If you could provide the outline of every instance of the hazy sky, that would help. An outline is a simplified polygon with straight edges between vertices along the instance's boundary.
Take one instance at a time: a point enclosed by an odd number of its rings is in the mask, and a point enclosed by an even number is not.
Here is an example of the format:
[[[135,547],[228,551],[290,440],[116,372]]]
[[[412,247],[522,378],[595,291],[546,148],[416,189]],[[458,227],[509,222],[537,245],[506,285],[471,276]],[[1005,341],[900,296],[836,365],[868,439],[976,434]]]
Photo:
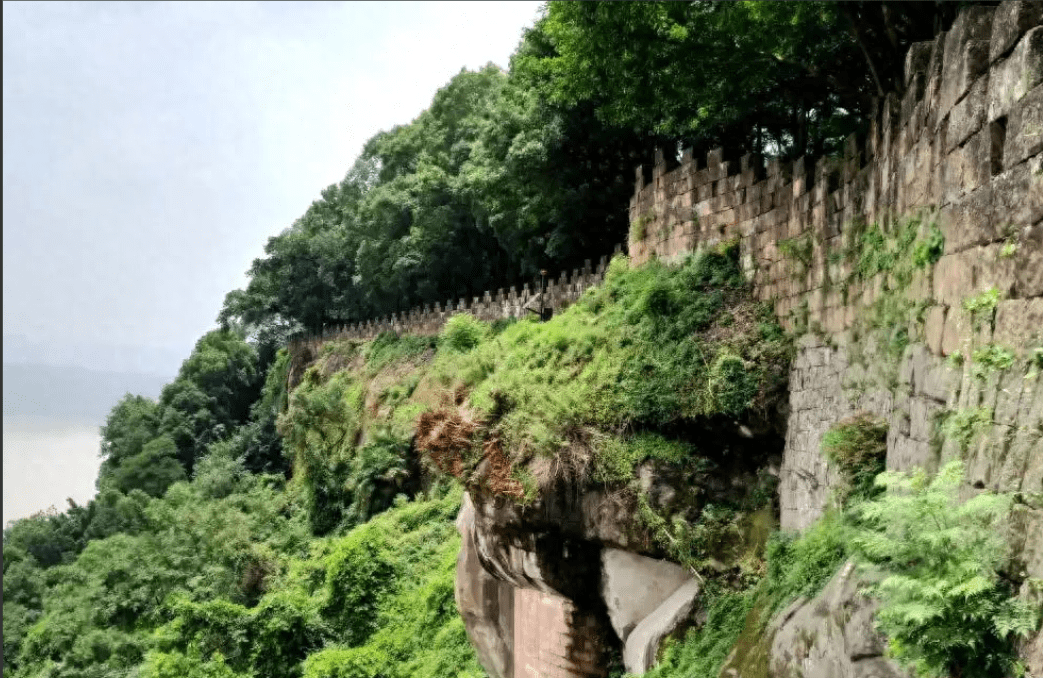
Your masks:
[[[97,3],[3,3],[3,334],[21,334],[28,343],[79,344],[148,348],[186,357],[196,339],[213,326],[225,293],[246,283],[245,272],[268,238],[289,226],[327,185],[341,180],[366,140],[379,130],[410,121],[428,105],[435,91],[464,67],[475,69],[490,61],[505,67],[523,29],[535,20],[539,2],[472,3]]]

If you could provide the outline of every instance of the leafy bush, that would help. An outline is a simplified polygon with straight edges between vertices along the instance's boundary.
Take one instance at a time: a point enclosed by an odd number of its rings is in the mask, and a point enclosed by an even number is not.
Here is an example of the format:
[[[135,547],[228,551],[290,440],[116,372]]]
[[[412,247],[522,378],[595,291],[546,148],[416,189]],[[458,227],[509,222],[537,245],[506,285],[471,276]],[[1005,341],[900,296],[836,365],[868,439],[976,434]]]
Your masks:
[[[378,527],[368,524],[357,527],[338,543],[327,564],[326,584],[328,595],[325,612],[349,644],[356,645],[364,643],[379,624],[376,614],[381,604],[395,585],[396,563],[386,535]]]
[[[926,235],[916,243],[913,252],[913,262],[916,266],[921,268],[935,264],[941,257],[944,252],[945,239],[944,235],[936,223],[931,223]]]
[[[458,313],[450,318],[445,325],[439,340],[439,345],[450,350],[460,352],[467,352],[477,347],[485,337],[490,334],[489,326],[468,313]]]
[[[580,301],[545,323],[522,321],[483,341],[462,359],[440,353],[434,371],[445,376],[444,387],[455,392],[470,390],[470,401],[503,436],[505,446],[519,460],[533,454],[556,455],[576,444],[577,439],[591,437],[590,430],[612,435],[629,426],[658,429],[711,416],[742,417],[768,398],[767,394],[785,377],[790,347],[772,319],[759,314],[751,300],[739,266],[736,247],[692,257],[676,268],[654,263],[632,270],[621,257],[613,260],[603,285],[587,293]],[[734,310],[742,310],[744,323],[735,323]]]
[[[972,443],[987,432],[993,423],[993,412],[991,408],[983,407],[947,411],[943,413],[938,422],[941,435],[956,442],[962,454],[966,455]]]
[[[823,436],[821,450],[828,460],[838,468],[843,477],[844,483],[842,502],[853,496],[860,499],[870,497],[878,493],[874,480],[885,468],[887,446],[886,441],[888,428],[887,423],[866,413],[861,413],[834,426]]]
[[[319,534],[327,533],[342,522],[353,498],[344,492],[344,485],[349,474],[358,436],[361,430],[365,387],[346,372],[337,372],[323,384],[314,368],[306,372],[304,381],[291,394],[287,411],[279,416],[278,425],[286,449],[293,457],[295,481],[304,488],[313,529]]]
[[[984,380],[990,373],[1006,371],[1014,365],[1015,357],[1013,351],[997,344],[989,344],[975,350],[972,355],[974,365],[973,373],[976,378]]]
[[[1011,510],[1011,497],[985,492],[960,505],[956,494],[964,472],[961,461],[946,465],[932,481],[922,470],[909,474],[887,472],[877,480],[889,492],[862,505],[859,512],[865,523],[852,542],[858,556],[883,574],[883,579],[870,590],[882,602],[877,614],[879,628],[888,636],[890,654],[926,677],[958,675],[970,678],[996,678],[1020,673],[1013,642],[1036,629],[1038,613],[1014,597],[1013,585],[1000,575],[1008,552],[1001,527]]]
[[[985,324],[991,324],[1001,295],[997,288],[991,288],[971,297],[967,298],[963,300],[963,306],[964,310],[971,314],[972,324],[975,330],[981,328]]]

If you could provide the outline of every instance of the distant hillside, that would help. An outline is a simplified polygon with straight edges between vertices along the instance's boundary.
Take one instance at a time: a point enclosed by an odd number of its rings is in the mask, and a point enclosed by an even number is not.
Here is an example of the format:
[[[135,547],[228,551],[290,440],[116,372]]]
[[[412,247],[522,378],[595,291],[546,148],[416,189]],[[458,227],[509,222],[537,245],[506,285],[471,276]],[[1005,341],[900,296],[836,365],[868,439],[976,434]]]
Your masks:
[[[88,341],[55,340],[45,337],[31,337],[17,333],[4,333],[3,338],[3,365],[75,365],[86,369],[120,373],[157,374],[174,374],[191,349],[191,344],[179,348],[169,347],[118,345]]]
[[[82,367],[35,364],[3,364],[3,417],[22,416],[66,418],[90,418],[101,423],[116,402],[127,392],[157,398],[164,384],[173,378],[152,374],[91,370]]]

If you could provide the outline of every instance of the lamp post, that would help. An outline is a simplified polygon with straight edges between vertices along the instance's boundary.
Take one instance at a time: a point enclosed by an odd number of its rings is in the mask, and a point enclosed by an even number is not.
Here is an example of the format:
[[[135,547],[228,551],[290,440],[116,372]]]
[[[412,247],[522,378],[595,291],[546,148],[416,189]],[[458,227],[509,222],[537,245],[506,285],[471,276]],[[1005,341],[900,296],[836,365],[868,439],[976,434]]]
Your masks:
[[[545,321],[549,319],[550,315],[549,310],[545,303],[546,279],[547,272],[545,268],[540,270],[541,280],[540,309],[540,317],[541,321]]]

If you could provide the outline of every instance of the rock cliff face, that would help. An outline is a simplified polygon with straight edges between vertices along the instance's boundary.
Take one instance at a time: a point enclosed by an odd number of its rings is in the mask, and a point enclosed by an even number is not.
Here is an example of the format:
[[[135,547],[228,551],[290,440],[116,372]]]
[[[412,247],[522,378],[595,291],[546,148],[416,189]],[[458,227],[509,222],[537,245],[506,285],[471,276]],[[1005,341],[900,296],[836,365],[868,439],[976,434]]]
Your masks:
[[[852,563],[848,563],[814,600],[799,599],[777,617],[769,630],[772,635],[770,671],[772,675],[781,676],[799,675],[808,678],[831,678],[842,676],[857,678],[904,678],[909,674],[884,657],[885,642],[873,625],[874,605],[858,592],[867,583],[859,578]]]
[[[842,162],[770,164],[766,173],[755,157],[729,164],[717,150],[703,164],[689,154],[675,171],[658,164],[647,186],[640,171],[631,217],[653,220],[630,250],[635,265],[654,256],[669,259],[737,237],[758,296],[774,303],[777,314],[801,338],[790,375],[784,451],[770,450],[732,478],[736,484],[749,483],[759,467],[779,474],[778,519],[785,530],[804,530],[820,517],[835,496],[840,478],[820,452],[822,436],[829,427],[858,412],[872,412],[888,422],[887,468],[933,470],[954,457],[966,460],[965,497],[985,489],[1036,497],[1018,508],[1009,531],[1018,576],[1043,578],[1043,377],[1043,135],[1043,13],[1040,3],[1007,1],[996,7],[973,7],[933,42],[916,45],[907,59],[906,93],[887,98],[864,146],[851,139]],[[627,670],[638,674],[652,666],[662,637],[698,620],[700,581],[672,562],[639,528],[634,505],[602,489],[563,485],[529,506],[473,490],[459,517],[465,545],[458,564],[457,599],[482,662],[492,676],[604,676],[606,651],[620,649]],[[884,657],[885,643],[873,627],[873,604],[858,594],[862,584],[849,563],[815,599],[795,601],[771,623],[767,663],[755,674],[729,661],[722,675],[737,678],[787,677],[886,678],[908,675]],[[864,249],[866,228],[878,228],[883,248],[908,226],[923,234],[932,223],[941,238],[917,268],[881,264]],[[665,503],[692,490],[683,481],[645,470],[648,489]],[[1021,650],[1030,675],[1043,675],[1043,635],[1035,635]],[[977,412],[978,429],[958,435],[944,424]],[[789,257],[780,243],[806,239],[807,256]],[[913,253],[891,248],[898,260]]]
[[[457,568],[457,600],[471,638],[486,669],[498,678],[536,674],[542,676],[604,676],[608,649],[621,642],[626,669],[641,674],[653,664],[660,641],[688,616],[701,588],[689,572],[675,563],[604,545],[627,540],[618,527],[628,525],[621,510],[605,511],[606,497],[590,492],[568,507],[572,512],[561,515],[560,529],[551,528],[535,533],[518,530],[525,525],[512,513],[516,508],[503,498],[481,501],[478,505],[466,498],[457,524],[464,541]]]

